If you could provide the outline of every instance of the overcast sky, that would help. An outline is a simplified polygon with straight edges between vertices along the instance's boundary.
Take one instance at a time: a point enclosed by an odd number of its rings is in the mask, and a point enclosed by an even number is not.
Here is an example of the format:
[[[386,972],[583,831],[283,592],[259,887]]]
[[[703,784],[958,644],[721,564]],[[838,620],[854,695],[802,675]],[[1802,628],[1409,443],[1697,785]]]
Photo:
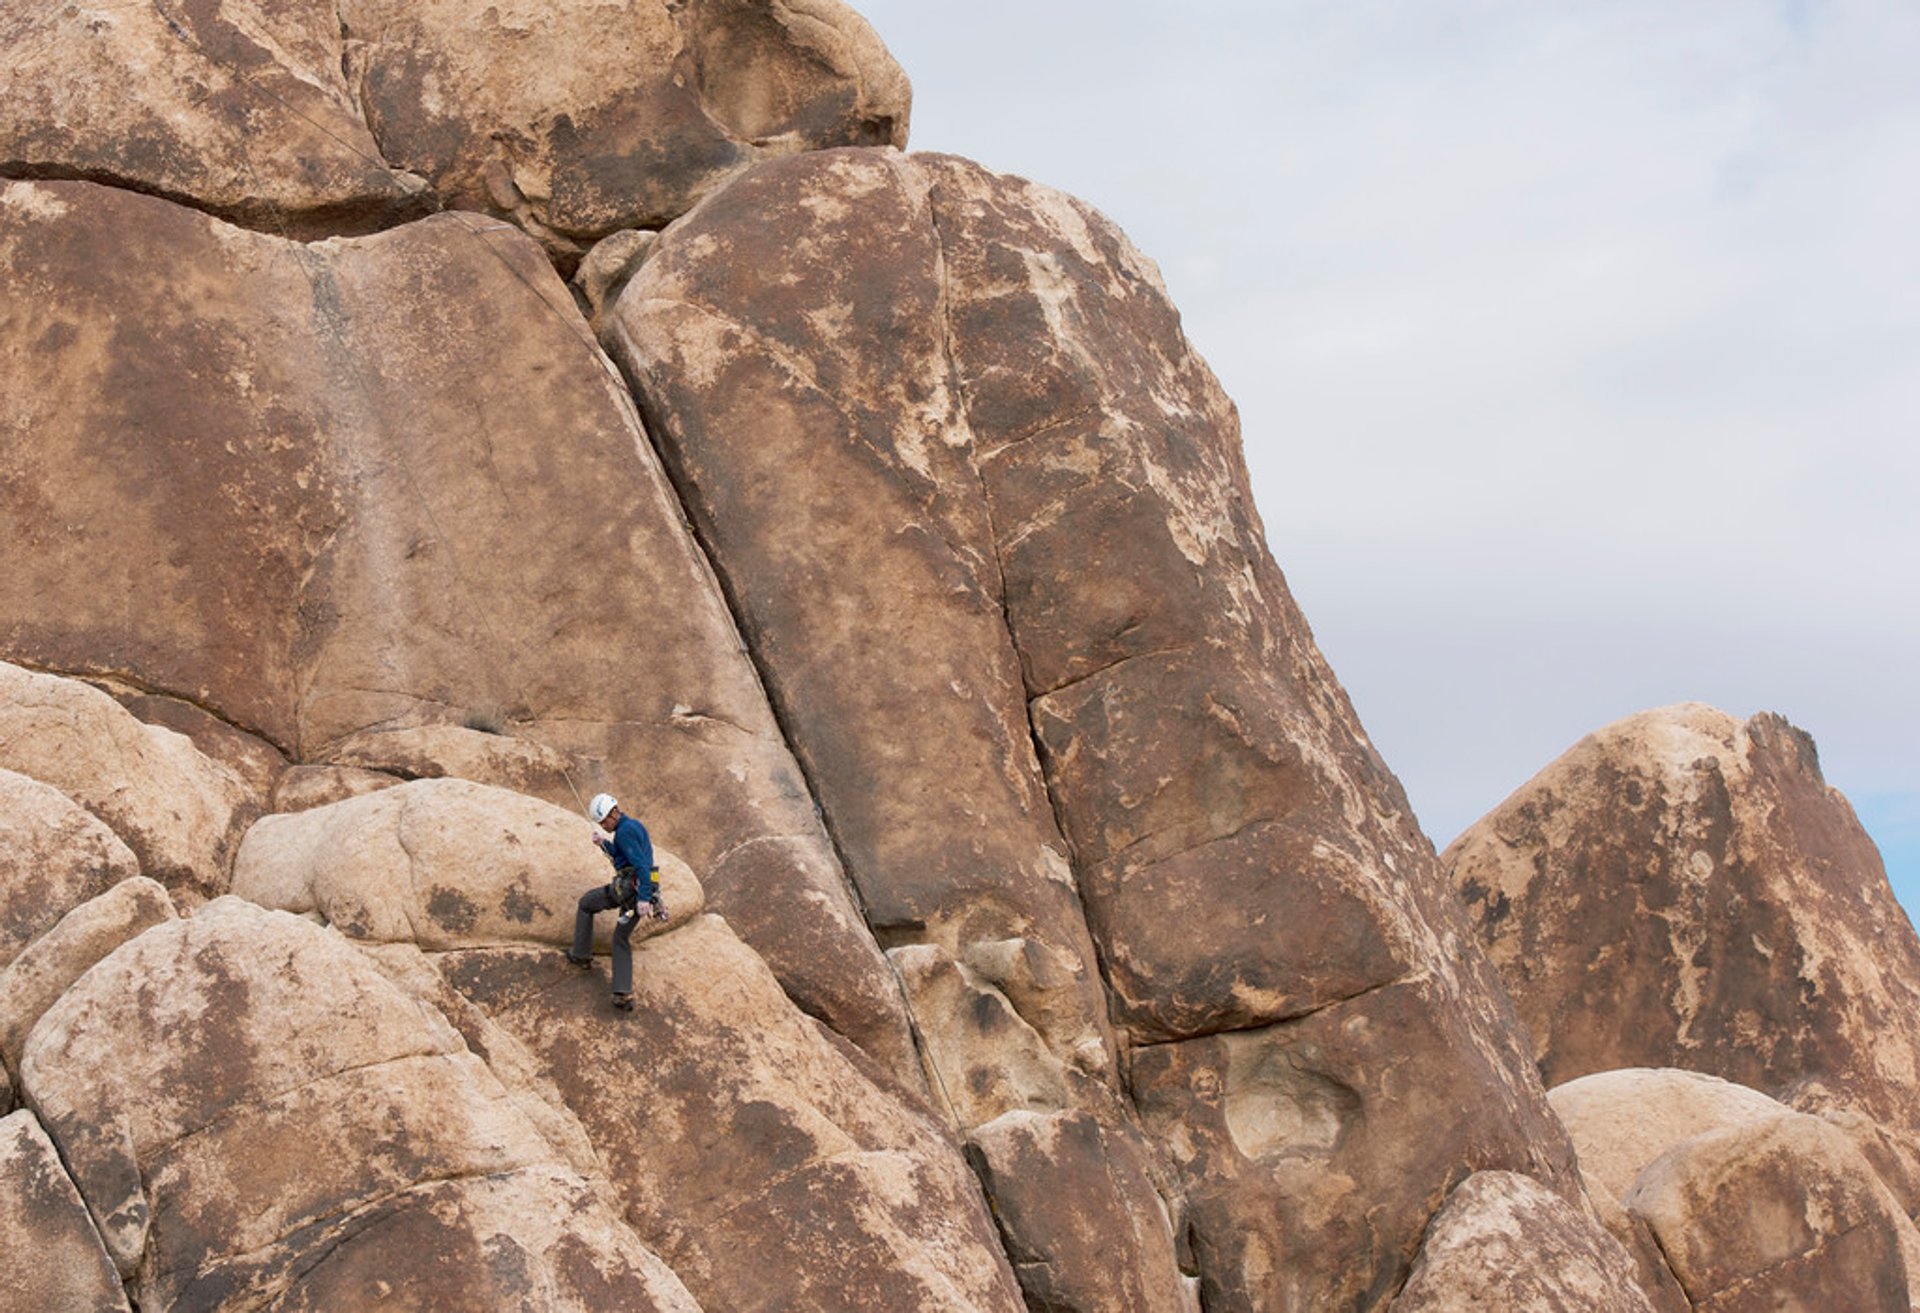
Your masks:
[[[1775,709],[1816,736],[1828,780],[1847,794],[1878,842],[1909,913],[1920,908],[1920,433],[1920,5],[1908,0],[1195,0],[1178,5],[1117,0],[855,0],[906,68],[916,88],[911,148],[953,152],[1075,192],[1112,216],[1162,269],[1192,338],[1239,405],[1256,499],[1272,546],[1322,646],[1436,844],[1444,844],[1587,731],[1646,707],[1700,699],[1742,716]]]

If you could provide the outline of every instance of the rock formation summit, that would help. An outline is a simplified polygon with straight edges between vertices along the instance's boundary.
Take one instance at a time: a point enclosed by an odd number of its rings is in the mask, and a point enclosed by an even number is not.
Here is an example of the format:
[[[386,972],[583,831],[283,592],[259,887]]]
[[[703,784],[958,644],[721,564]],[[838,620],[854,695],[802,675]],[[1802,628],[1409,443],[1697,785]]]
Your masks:
[[[10,6],[0,22],[0,1196],[0,1309],[1212,1310],[1749,1307],[1776,1251],[1798,1286],[1906,1297],[1917,1083],[1899,1019],[1920,979],[1897,908],[1850,892],[1857,830],[1783,722],[1653,721],[1658,757],[1581,768],[1545,803],[1438,859],[1295,606],[1251,502],[1234,408],[1187,340],[1153,263],[1087,204],[953,156],[904,154],[911,93],[875,32],[839,0],[678,0],[662,5],[161,0],[145,5]],[[1622,1177],[1546,1089],[1615,1066],[1679,1066],[1724,1047],[1772,1120]],[[565,958],[577,897],[609,877],[581,811],[603,789],[650,827],[669,916],[634,930],[635,1011],[610,1008],[606,917],[585,971]],[[1804,1178],[1840,1221],[1770,1251],[1702,1193],[1721,1169],[1781,1190]],[[1633,999],[1652,1049],[1605,1048],[1568,991]],[[1636,944],[1617,976],[1581,975],[1595,934]],[[1632,873],[1639,895],[1591,889],[1599,869]]]

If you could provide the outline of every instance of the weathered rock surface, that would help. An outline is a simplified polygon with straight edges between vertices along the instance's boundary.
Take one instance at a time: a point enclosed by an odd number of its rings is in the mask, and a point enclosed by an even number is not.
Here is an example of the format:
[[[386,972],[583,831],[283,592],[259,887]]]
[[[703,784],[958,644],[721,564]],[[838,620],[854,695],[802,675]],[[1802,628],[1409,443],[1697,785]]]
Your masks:
[[[1799,1309],[1908,1310],[1915,1280],[1908,1255],[1920,1251],[1910,1220],[1843,1133],[1814,1116],[1784,1112],[1771,1118],[1706,1132],[1679,1144],[1644,1170],[1625,1201],[1629,1210],[1647,1221],[1695,1310]]]
[[[162,6],[13,6],[0,19],[0,170],[11,176],[90,178],[178,199],[241,223],[300,236],[369,231],[441,206],[494,213],[519,223],[560,250],[617,228],[656,225],[685,211],[705,191],[761,158],[819,146],[905,144],[910,101],[908,81],[867,23],[837,0],[699,0],[670,6],[389,0],[213,0]]]
[[[349,736],[327,749],[328,763],[341,767],[375,771],[405,779],[459,778],[536,797],[578,813],[585,810],[587,798],[604,784],[596,764],[536,742],[455,725],[431,724],[404,728],[373,730]]]
[[[236,861],[233,892],[262,906],[299,913],[314,912],[353,939],[409,943],[431,950],[519,943],[562,948],[571,941],[577,901],[583,893],[610,880],[614,871],[592,839],[593,829],[585,818],[527,796],[462,780],[422,780],[295,814],[264,817],[249,830]],[[685,863],[656,846],[663,897],[673,918],[668,924],[643,919],[634,932],[635,942],[696,916],[704,904],[699,882]],[[597,942],[604,948],[612,933],[611,917],[600,917],[596,926]]]
[[[1175,1310],[1198,1310],[1196,1291],[1179,1270],[1172,1220],[1151,1179],[1150,1156],[1132,1137],[1109,1129],[1085,1113],[1042,1113],[1013,1111],[972,1132],[967,1148],[1000,1226],[1029,1309],[1107,1313],[1171,1313]]]
[[[0,1054],[9,1070],[18,1068],[25,1040],[38,1019],[85,971],[127,940],[177,915],[164,887],[137,875],[68,912],[52,929],[31,944],[0,972]]]
[[[90,970],[32,1029],[21,1065],[22,1084],[68,1164],[114,1260],[142,1307],[216,1306],[244,1302],[320,1308],[362,1302],[373,1291],[393,1307],[634,1307],[683,1310],[698,1308],[670,1272],[595,1198],[596,1190],[555,1154],[443,1017],[394,985],[336,933],[229,898],[141,934]]]
[[[661,236],[605,321],[602,336],[634,384],[883,943],[965,964],[980,943],[1033,943],[1084,987],[1037,1017],[1005,997],[1063,1067],[1108,1016],[1097,961],[1125,1038],[1183,1051],[1177,1080],[1136,1049],[1131,1088],[1155,1109],[1148,1125],[1187,1170],[1205,1289],[1236,1306],[1363,1302],[1391,1292],[1460,1165],[1535,1170],[1576,1191],[1570,1156],[1516,1047],[1491,973],[1467,945],[1425,843],[1296,612],[1250,508],[1231,405],[1186,343],[1154,269],[1100,215],[1058,193],[948,158],[837,150],[764,165],[711,197]],[[1369,1078],[1336,1063],[1327,1077],[1273,1085],[1262,1154],[1235,1151],[1205,1093],[1228,1082],[1226,1040],[1194,1038],[1328,1013],[1413,1043],[1448,1099],[1377,1108],[1376,1134],[1312,1141],[1338,1092]],[[965,1025],[922,1024],[935,1070],[983,1073]],[[1045,1112],[1042,1074],[1024,1030],[1013,1026],[1029,1081],[999,1105]],[[1366,1179],[1364,1188],[1315,1186],[1303,1157],[1328,1181]],[[1312,1270],[1290,1288],[1281,1252]]]
[[[1529,1178],[1509,1172],[1477,1172],[1458,1186],[1434,1219],[1407,1284],[1390,1306],[1395,1313],[1479,1313],[1492,1309],[1536,1310],[1540,1313],[1653,1313],[1656,1307],[1639,1288],[1629,1254],[1573,1204]]]
[[[75,680],[40,674],[0,661],[0,766],[49,784],[102,820],[137,857],[141,873],[202,899],[225,891],[233,850],[244,827],[257,814],[259,802],[233,770],[201,754],[184,735],[139,721],[106,694]],[[56,868],[74,862],[65,880],[89,869],[97,873],[89,894],[128,874],[118,856],[105,856],[98,835],[82,838],[79,849],[56,860]],[[34,566],[22,561],[0,574],[9,581],[34,571]],[[80,899],[51,905],[54,920]]]
[[[960,1153],[929,1114],[916,1110],[871,1067],[792,1007],[764,965],[718,918],[706,917],[646,943],[636,955],[635,1015],[608,1014],[604,982],[567,968],[557,954],[498,949],[447,954],[440,963],[449,981],[534,1054],[602,1155],[630,1224],[708,1306],[744,1312],[777,1308],[1018,1310],[1021,1298]]]
[[[1632,716],[1582,740],[1454,842],[1443,858],[1530,1032],[1545,1081],[1555,1086],[1591,1072],[1630,1067],[1678,1067],[1704,1071],[1761,1090],[1804,1110],[1850,1105],[1909,1138],[1920,1134],[1920,940],[1892,896],[1879,855],[1843,798],[1823,782],[1812,740],[1776,715],[1760,715],[1743,723],[1704,705],[1686,704]]]
[[[1582,1167],[1617,1199],[1624,1200],[1642,1171],[1668,1149],[1696,1135],[1773,1118],[1788,1110],[1778,1101],[1752,1089],[1716,1077],[1675,1069],[1625,1069],[1592,1074],[1551,1089],[1548,1100],[1573,1141]]]
[[[1482,1046],[1472,1018],[1454,1006],[1440,982],[1417,979],[1274,1026],[1141,1047],[1132,1056],[1130,1086],[1148,1136],[1168,1152],[1186,1185],[1188,1222],[1200,1277],[1203,1308],[1377,1308],[1392,1295],[1414,1258],[1422,1232],[1463,1171],[1520,1170],[1573,1197],[1572,1153],[1557,1122],[1520,1086],[1507,1084],[1506,1054]]]
[[[11,961],[32,939],[50,929],[67,911],[117,883],[138,874],[139,865],[131,850],[105,825],[55,787],[10,770],[0,769],[0,967]]]
[[[55,1149],[32,1113],[23,1110],[0,1119],[0,1272],[6,1275],[0,1302],[9,1308],[38,1313],[101,1313],[129,1308],[122,1284],[79,1195]]]
[[[494,717],[513,737],[597,762],[667,848],[684,855],[804,1005],[904,1074],[915,1069],[899,990],[859,916],[723,600],[618,380],[592,343],[565,289],[531,242],[469,216],[442,215],[374,237],[304,246],[236,229],[165,202],[79,183],[0,183],[0,273],[13,293],[0,308],[0,337],[36,346],[0,355],[0,443],[9,465],[0,501],[16,551],[0,577],[0,649],[48,667],[117,675],[188,700],[308,763],[369,729],[404,731]],[[768,914],[769,879],[790,903]]]

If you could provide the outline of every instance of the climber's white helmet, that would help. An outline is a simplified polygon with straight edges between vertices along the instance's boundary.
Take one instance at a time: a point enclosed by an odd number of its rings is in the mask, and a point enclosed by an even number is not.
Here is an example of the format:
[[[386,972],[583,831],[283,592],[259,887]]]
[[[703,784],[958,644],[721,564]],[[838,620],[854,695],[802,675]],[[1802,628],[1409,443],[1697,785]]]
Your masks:
[[[594,796],[589,805],[589,816],[596,823],[600,823],[613,811],[618,808],[618,802],[611,794],[601,793]]]

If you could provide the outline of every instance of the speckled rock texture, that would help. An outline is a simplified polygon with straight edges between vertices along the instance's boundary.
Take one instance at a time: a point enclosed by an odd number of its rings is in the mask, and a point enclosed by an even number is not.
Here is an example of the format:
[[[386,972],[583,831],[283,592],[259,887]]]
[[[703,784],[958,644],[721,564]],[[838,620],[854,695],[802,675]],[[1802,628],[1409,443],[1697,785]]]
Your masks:
[[[13,177],[87,178],[178,200],[248,226],[299,237],[371,231],[442,207],[494,214],[517,223],[565,256],[615,229],[661,224],[755,160],[822,146],[905,144],[911,96],[906,77],[864,20],[838,0],[697,0],[663,5],[505,0],[184,0],[150,4],[9,5],[0,19],[0,173]]]
[[[264,907],[315,915],[355,940],[410,943],[429,950],[521,943],[555,945],[570,942],[579,896],[610,881],[615,871],[593,840],[594,828],[585,818],[531,797],[462,780],[416,781],[296,814],[265,816],[249,830],[237,858],[232,892]],[[673,920],[642,919],[632,934],[635,942],[695,917],[704,905],[700,883],[685,863],[656,845],[662,895]],[[597,944],[604,949],[612,931],[609,915],[596,921]]]
[[[549,1308],[697,1309],[682,1287],[524,1116],[444,1017],[401,991],[336,933],[228,897],[131,939],[84,975],[34,1026],[21,1061],[21,1084],[73,1174],[116,1267],[141,1307],[337,1307],[379,1293],[382,1305],[405,1308],[517,1306],[537,1297]]]
[[[0,967],[14,958],[32,939],[50,929],[67,911],[117,883],[138,874],[140,865],[131,850],[103,823],[57,788],[16,772],[0,768]]]
[[[1480,1172],[1461,1183],[1435,1217],[1408,1282],[1391,1306],[1393,1313],[1480,1313],[1494,1309],[1534,1310],[1538,1313],[1655,1313],[1655,1306],[1640,1289],[1630,1256],[1615,1240],[1597,1230],[1575,1205],[1527,1177],[1508,1172]]]
[[[1020,1310],[1021,1296],[960,1150],[937,1120],[852,1049],[793,1008],[766,967],[717,917],[705,917],[646,943],[636,954],[635,1013],[606,1013],[604,983],[563,964],[558,954],[499,949],[446,954],[440,967],[452,986],[525,1046],[597,1146],[629,1223],[708,1307],[744,1312],[790,1308],[976,1310]]]
[[[7,1308],[38,1313],[108,1313],[129,1310],[125,1292],[83,1202],[51,1142],[32,1113],[24,1110],[0,1118],[0,1272],[6,1274],[0,1300]]]
[[[1676,1067],[1705,1072],[1760,1090],[1806,1112],[1848,1106],[1908,1139],[1920,1134],[1920,939],[1892,896],[1879,855],[1843,797],[1824,783],[1812,739],[1776,715],[1742,721],[1698,703],[1632,716],[1583,739],[1454,842],[1443,858],[1533,1039],[1535,1056],[1550,1087],[1593,1072],[1630,1067]]]
[[[1460,1167],[1521,1169],[1577,1194],[1572,1158],[1516,1045],[1503,998],[1469,943],[1396,783],[1374,753],[1266,553],[1246,489],[1232,407],[1184,338],[1155,271],[1104,218],[1071,197],[955,159],[849,149],[772,162],[716,193],[654,242],[603,324],[730,597],[877,934],[920,999],[967,999],[969,1011],[930,1006],[919,1031],[963,1133],[1008,1109],[1108,1117],[1120,1056],[1151,1138],[1172,1155],[1205,1298],[1222,1307],[1371,1306],[1392,1293]],[[1044,1008],[969,964],[983,944],[1030,944],[1055,981]],[[968,1018],[992,1016],[1018,1056],[996,1080]],[[1415,1089],[1367,1070],[1401,1060],[1421,1068]],[[1235,1136],[1219,1106],[1223,1088],[1257,1130]]]
[[[18,551],[0,576],[0,650],[51,669],[117,676],[170,693],[277,747],[290,762],[476,776],[548,795],[626,792],[662,846],[682,855],[803,1003],[900,1073],[916,1068],[898,985],[866,930],[720,593],[618,379],[533,243],[467,215],[441,215],[376,236],[304,246],[245,231],[161,201],[82,183],[0,183],[0,275],[17,291],[0,310],[6,340],[34,342],[33,351],[0,354],[0,433],[9,461],[0,507]],[[219,893],[239,829],[197,824],[199,852],[150,852],[137,832],[186,807],[236,804],[199,777],[161,799],[109,798],[110,776],[140,780],[164,735],[97,695],[140,763],[55,752],[53,710],[32,723],[45,771],[9,757],[25,702],[0,697],[0,761],[65,789],[123,835],[152,877]],[[777,877],[784,896],[776,908],[754,890]]]
[[[1896,1307],[1920,1266],[1915,1020],[1920,954],[1849,814],[1790,726],[1682,708],[1597,735],[1440,864],[1291,599],[1252,505],[1233,406],[1188,343],[1154,265],[1085,203],[951,156],[905,156],[908,83],[871,28],[838,0],[159,0],[0,11],[0,1170],[0,1306],[183,1309],[1045,1310],[1056,1313]],[[566,961],[576,898],[609,876],[580,811],[607,790],[651,828],[674,917],[636,935],[634,1010],[613,1007],[606,960]],[[1712,1065],[1766,1095],[1666,1082],[1631,1127],[1586,1107],[1562,1126],[1541,1085],[1633,1061]]]
[[[224,892],[238,838],[263,803],[237,772],[200,752],[186,735],[140,721],[108,695],[85,684],[0,662],[0,768],[41,781],[97,817],[125,846],[121,849],[64,804],[14,782],[3,802],[0,823],[22,835],[27,847],[0,859],[5,862],[35,861],[39,851],[58,844],[51,863],[58,874],[44,887],[51,896],[34,911],[8,912],[16,925],[55,920],[82,898],[131,873],[124,856],[129,849],[142,873],[199,901]],[[44,564],[37,561],[0,572],[15,584]],[[17,484],[8,484],[12,496],[22,495]]]

